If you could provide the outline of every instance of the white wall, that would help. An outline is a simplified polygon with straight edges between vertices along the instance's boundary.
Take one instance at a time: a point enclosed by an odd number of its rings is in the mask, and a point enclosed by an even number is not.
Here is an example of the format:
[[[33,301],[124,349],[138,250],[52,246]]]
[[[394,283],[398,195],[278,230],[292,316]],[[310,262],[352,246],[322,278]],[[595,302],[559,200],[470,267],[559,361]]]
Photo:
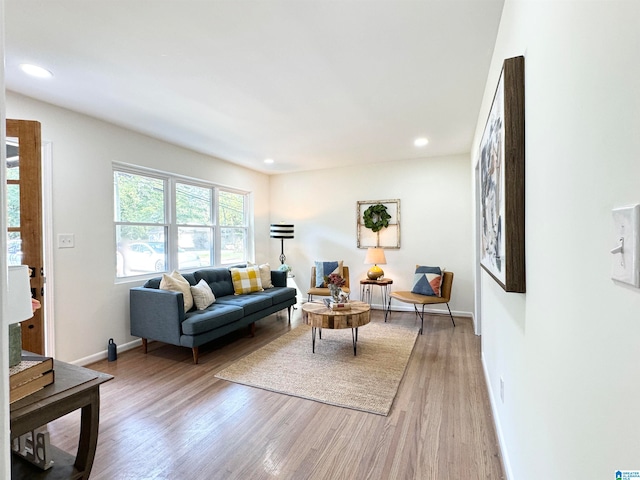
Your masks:
[[[253,192],[256,236],[255,253],[258,258],[267,255],[271,246],[269,242],[269,180],[268,176],[144,136],[95,119],[7,91],[7,117],[41,121],[43,141],[51,141],[53,153],[53,239],[60,233],[75,233],[75,249],[53,249],[54,268],[53,272],[55,308],[55,357],[64,361],[78,361],[104,351],[110,338],[120,345],[135,339],[129,335],[129,288],[140,282],[115,284],[115,245],[113,221],[113,188],[112,161],[125,162],[198,178]]]
[[[640,290],[616,285],[610,278],[613,241],[611,208],[640,202],[640,33],[640,1],[576,1],[554,2],[506,0],[473,148],[477,149],[504,58],[525,55],[526,137],[526,234],[527,294],[506,294],[487,274],[482,274],[482,352],[510,479],[535,480],[546,478],[613,479],[615,470],[640,469],[640,410],[637,403],[640,396]],[[505,402],[499,400],[499,377],[505,380]]]
[[[315,260],[342,260],[349,266],[352,291],[352,298],[360,298],[359,280],[365,277],[370,265],[364,265],[366,250],[357,248],[356,214],[358,201],[401,199],[401,248],[397,250],[385,249],[387,264],[382,266],[386,276],[394,279],[393,290],[410,290],[416,263],[442,266],[455,273],[451,306],[455,312],[470,315],[473,310],[473,282],[471,264],[471,207],[470,174],[468,170],[468,157],[460,156],[409,160],[289,174],[276,175],[271,178],[271,217],[274,222],[287,221],[295,223],[295,239],[286,241],[284,247],[288,262],[294,269],[296,283],[305,298],[309,287],[311,266]],[[272,240],[274,256],[280,249],[279,241]],[[374,289],[373,304],[380,304],[379,292]],[[394,306],[403,308],[407,305],[394,302]]]

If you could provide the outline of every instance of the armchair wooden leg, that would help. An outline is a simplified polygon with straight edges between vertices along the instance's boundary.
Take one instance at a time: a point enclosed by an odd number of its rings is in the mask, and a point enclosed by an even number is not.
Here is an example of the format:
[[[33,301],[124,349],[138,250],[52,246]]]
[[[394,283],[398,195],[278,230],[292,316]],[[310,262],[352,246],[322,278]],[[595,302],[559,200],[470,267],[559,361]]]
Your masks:
[[[291,306],[289,306],[288,309],[288,322],[290,325],[291,321]]]
[[[193,356],[194,364],[198,364],[198,353],[199,355],[198,347],[192,347],[192,352]]]
[[[142,338],[142,342],[143,352],[145,354],[147,354],[147,340],[146,338]]]
[[[249,324],[249,333],[250,337],[254,337],[255,335],[256,325],[254,321],[253,323]]]

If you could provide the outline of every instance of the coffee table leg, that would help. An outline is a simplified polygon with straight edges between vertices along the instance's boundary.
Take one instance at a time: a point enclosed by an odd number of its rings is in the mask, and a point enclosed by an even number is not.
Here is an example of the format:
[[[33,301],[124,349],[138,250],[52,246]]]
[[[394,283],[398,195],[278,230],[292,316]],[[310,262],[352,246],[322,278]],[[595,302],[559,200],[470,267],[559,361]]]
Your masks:
[[[312,353],[315,353],[315,343],[316,331],[316,327],[312,327]]]
[[[354,356],[358,355],[357,354],[357,344],[358,328],[356,327],[357,328],[352,328],[352,338],[354,350]]]

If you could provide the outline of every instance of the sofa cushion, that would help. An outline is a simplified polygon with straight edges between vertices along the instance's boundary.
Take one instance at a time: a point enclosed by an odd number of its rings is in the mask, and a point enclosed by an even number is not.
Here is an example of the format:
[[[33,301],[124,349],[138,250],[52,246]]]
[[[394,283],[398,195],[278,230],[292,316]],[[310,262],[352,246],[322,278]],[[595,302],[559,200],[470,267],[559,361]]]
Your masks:
[[[223,297],[216,297],[216,304],[235,305],[233,306],[241,307],[244,311],[245,316],[258,312],[261,310],[268,308],[272,305],[272,299],[270,296],[262,294],[246,294],[242,295],[235,295]]]
[[[244,313],[242,308],[232,305],[225,305],[217,302],[204,310],[195,310],[186,314],[186,318],[182,323],[182,333],[188,335],[198,335],[232,323],[242,319]]]
[[[215,302],[215,297],[211,289],[207,283],[202,278],[197,285],[190,287],[194,302],[197,310],[203,310]]]
[[[163,274],[159,285],[160,289],[184,293],[183,294],[184,300],[184,309],[186,313],[193,307],[194,303],[190,288],[190,284],[178,271],[174,270],[170,275],[167,274]]]
[[[262,292],[258,292],[251,294],[256,296],[260,295],[269,296],[272,300],[272,304],[275,305],[282,303],[292,298],[296,298],[296,291],[294,288],[286,287],[275,287],[270,289],[269,289]]]
[[[208,268],[194,272],[195,279],[199,281],[203,278],[209,285],[216,298],[234,294],[233,284],[231,278],[230,270],[226,268]]]
[[[250,266],[243,268],[230,268],[230,271],[235,294],[240,295],[263,290],[262,284],[260,276],[260,271],[258,266]]]

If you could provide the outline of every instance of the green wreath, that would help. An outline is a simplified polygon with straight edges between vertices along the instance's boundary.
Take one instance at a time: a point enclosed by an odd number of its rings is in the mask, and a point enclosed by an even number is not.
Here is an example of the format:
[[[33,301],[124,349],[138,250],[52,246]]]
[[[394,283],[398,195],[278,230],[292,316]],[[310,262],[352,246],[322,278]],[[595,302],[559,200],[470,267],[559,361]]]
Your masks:
[[[387,211],[387,207],[381,204],[373,205],[366,209],[363,215],[364,223],[365,227],[370,229],[374,232],[377,232],[384,228],[388,227],[391,216]]]

